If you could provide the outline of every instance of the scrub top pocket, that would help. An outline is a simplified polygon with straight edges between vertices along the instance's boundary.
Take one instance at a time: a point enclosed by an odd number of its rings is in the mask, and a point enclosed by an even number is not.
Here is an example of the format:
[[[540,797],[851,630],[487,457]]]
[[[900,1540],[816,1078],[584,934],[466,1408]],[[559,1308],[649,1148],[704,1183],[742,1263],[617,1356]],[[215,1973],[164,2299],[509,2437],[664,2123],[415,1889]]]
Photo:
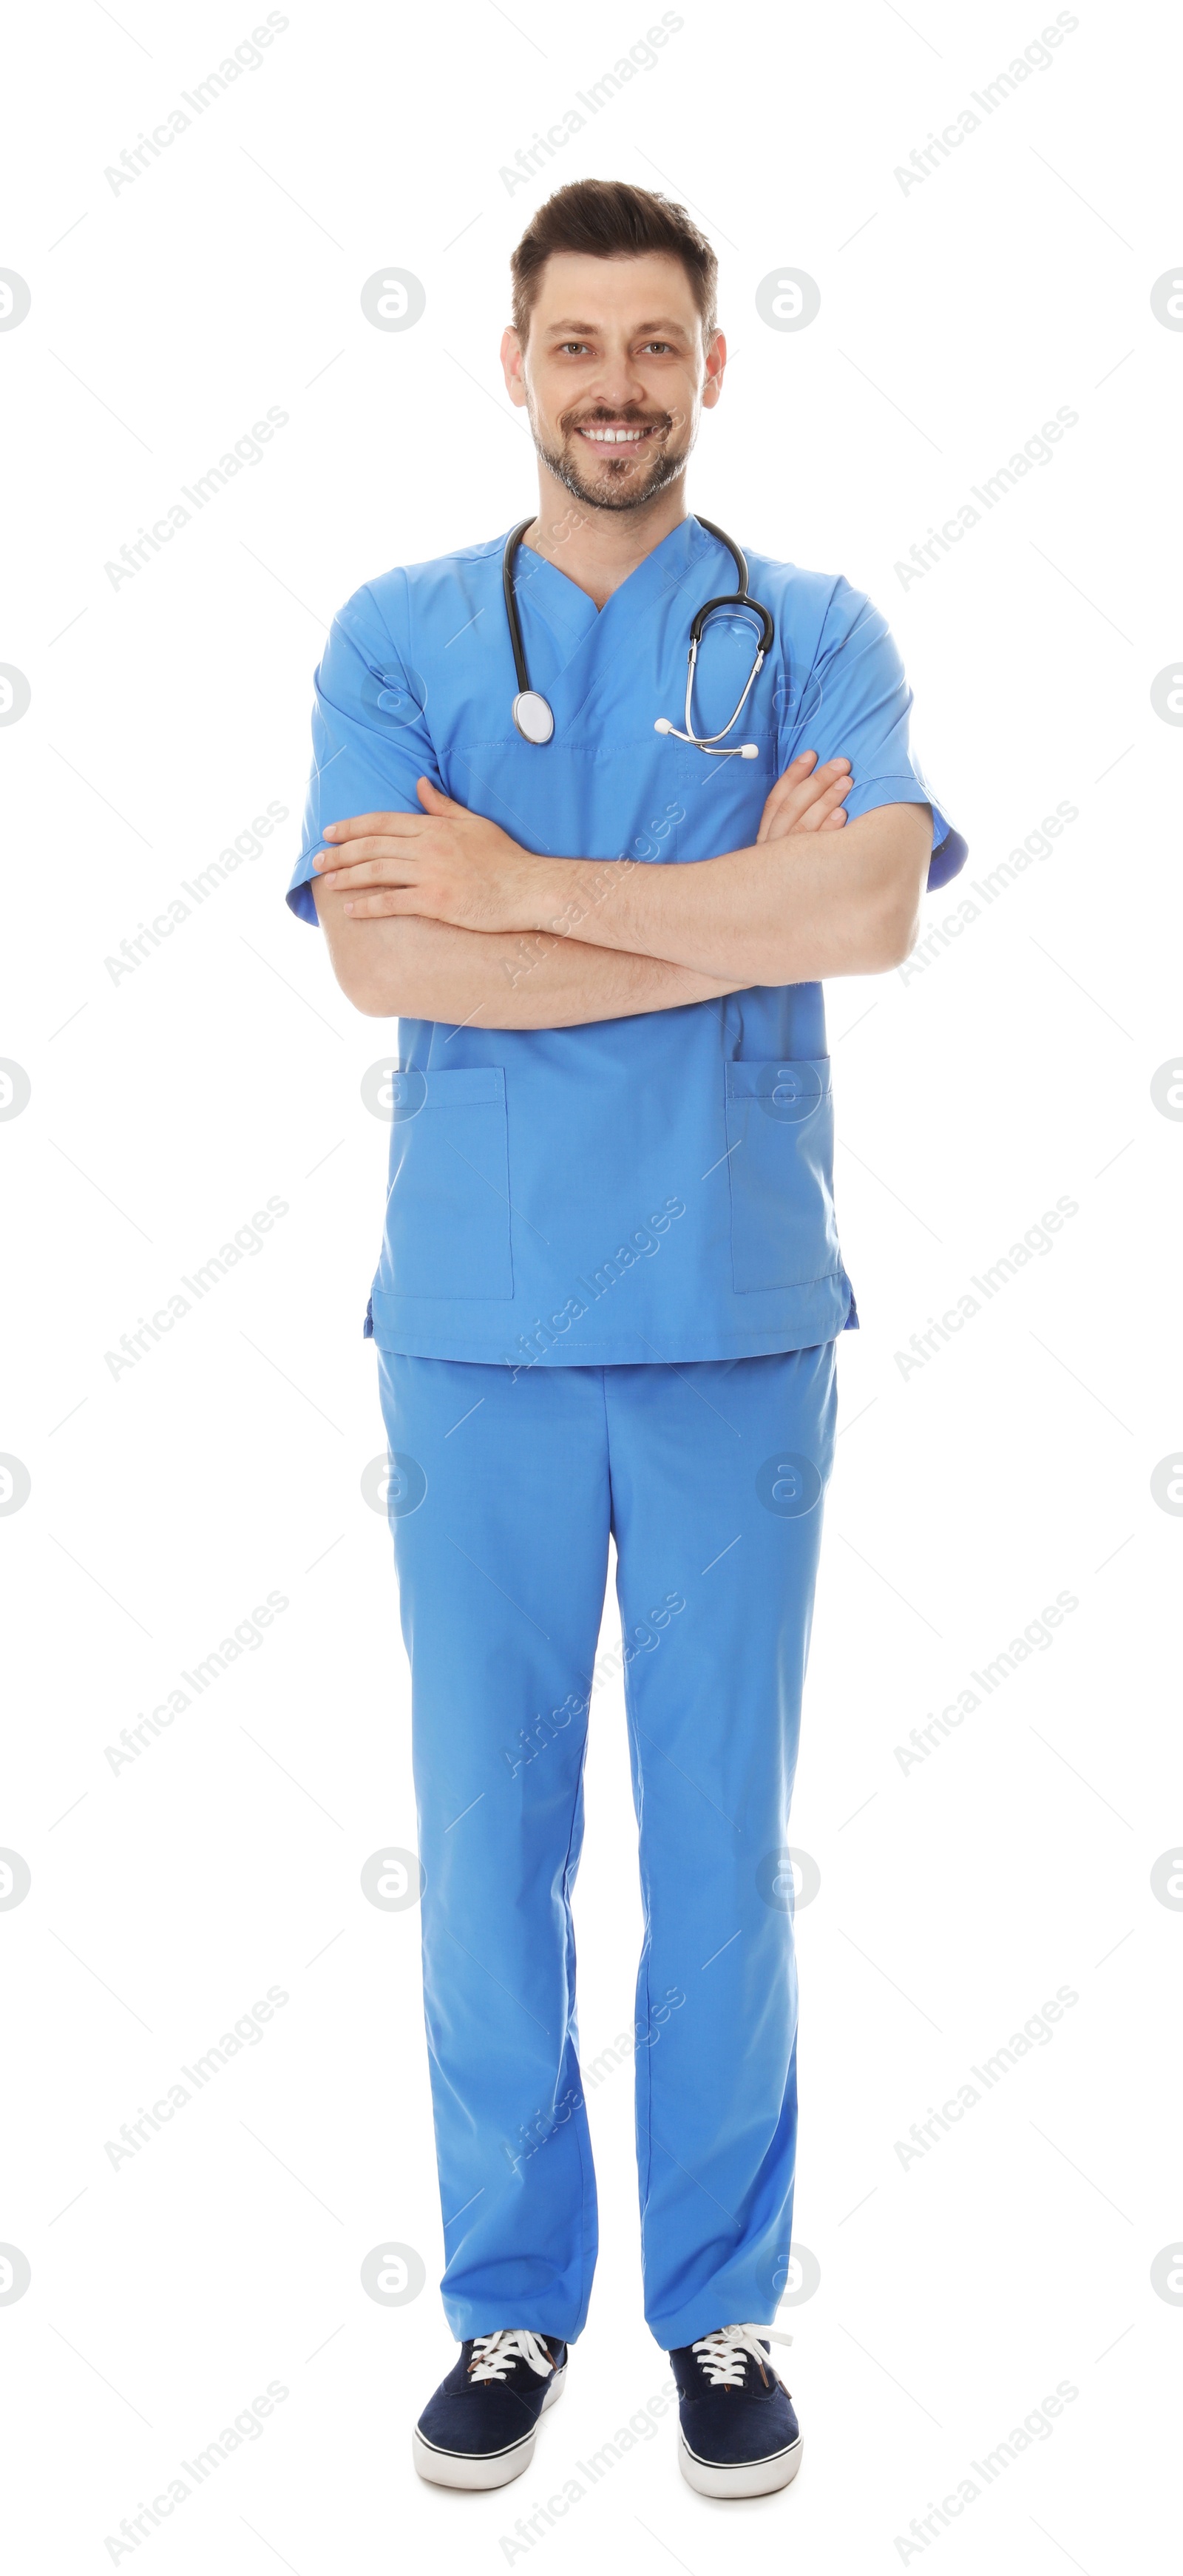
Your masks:
[[[829,1058],[815,1060],[730,1062],[726,1066],[726,1134],[730,1188],[733,1288],[739,1293],[801,1285],[838,1271],[840,1260],[832,1190],[833,1114]]]
[[[513,1293],[504,1069],[498,1066],[400,1072],[392,1076],[393,1126],[387,1218],[387,1246],[378,1285],[386,1294],[439,1299],[512,1299]]]

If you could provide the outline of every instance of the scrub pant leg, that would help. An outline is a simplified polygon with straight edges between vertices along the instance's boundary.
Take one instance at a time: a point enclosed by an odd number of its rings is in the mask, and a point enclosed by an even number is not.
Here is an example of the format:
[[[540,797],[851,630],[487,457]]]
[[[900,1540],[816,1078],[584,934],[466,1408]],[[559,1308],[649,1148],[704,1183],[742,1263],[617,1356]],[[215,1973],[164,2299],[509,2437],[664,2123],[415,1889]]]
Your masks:
[[[458,2338],[512,2325],[574,2340],[585,2319],[597,2244],[594,2179],[579,2069],[571,1898],[582,1833],[582,1772],[610,1528],[615,1532],[644,1918],[636,2011],[637,2125],[646,2319],[666,2350],[735,2319],[769,2324],[788,2276],[796,2126],[796,1994],[786,1837],[824,1497],[834,1450],[835,1350],[833,1344],[751,1360],[671,1366],[508,1369],[379,1353],[403,1631],[410,1659],[423,1895],[424,1986],[446,2255],[444,2309]]]

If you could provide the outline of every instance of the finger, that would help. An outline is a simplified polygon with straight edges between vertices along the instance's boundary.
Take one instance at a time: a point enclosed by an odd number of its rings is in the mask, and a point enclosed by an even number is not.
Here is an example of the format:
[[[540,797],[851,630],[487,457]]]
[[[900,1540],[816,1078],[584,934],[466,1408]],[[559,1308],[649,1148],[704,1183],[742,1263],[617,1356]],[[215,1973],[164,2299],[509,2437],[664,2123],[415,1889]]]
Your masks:
[[[418,883],[419,871],[400,858],[376,858],[351,866],[348,870],[334,871],[321,876],[320,882],[327,890],[352,895],[360,889],[369,886],[406,887]]]
[[[824,827],[825,821],[849,792],[851,783],[848,776],[834,782],[815,799],[808,809],[797,812],[792,822],[792,829],[803,834],[815,832]]]
[[[383,858],[403,866],[423,856],[423,851],[414,838],[396,838],[392,835],[375,834],[338,846],[331,845],[316,854],[313,864],[319,875],[332,870],[347,871],[377,858]],[[425,829],[425,817],[420,827]]]
[[[321,840],[337,843],[348,842],[359,837],[395,833],[416,832],[422,829],[425,818],[412,812],[370,812],[322,826]]]
[[[850,779],[850,761],[844,756],[838,756],[813,768],[804,779],[794,779],[790,769],[777,784],[786,791],[786,799],[794,796],[808,801],[826,789],[837,779]]]
[[[790,789],[801,784],[805,778],[815,776],[819,779],[831,776],[838,770],[849,770],[850,764],[846,756],[834,756],[819,764],[815,752],[807,750],[792,761],[774,784],[773,793],[780,789]]]
[[[819,828],[824,832],[840,828],[846,824],[848,818],[845,808],[840,808],[828,815]]]
[[[816,761],[817,753],[807,749],[795,757],[778,779],[773,782],[767,802],[778,804],[808,777]]]
[[[816,830],[829,806],[848,792],[851,783],[849,763],[843,758],[833,760],[794,782],[790,770],[770,793],[764,807],[757,843],[772,837],[783,837],[787,832]]]
[[[770,790],[765,809],[771,818],[782,817],[787,812],[804,812],[837,781],[844,784],[849,778],[849,762],[844,758],[835,758],[820,766],[801,771],[794,762]],[[812,765],[815,755],[809,753],[806,757]]]
[[[416,781],[416,790],[427,813],[434,815],[454,815],[465,814],[468,810],[461,804],[447,795],[424,775]]]
[[[413,891],[388,889],[352,898],[342,906],[343,913],[358,920],[390,917],[413,914],[419,909]]]
[[[408,855],[413,845],[384,832],[360,836],[344,844],[327,846],[317,857],[325,866],[347,868],[378,855]]]

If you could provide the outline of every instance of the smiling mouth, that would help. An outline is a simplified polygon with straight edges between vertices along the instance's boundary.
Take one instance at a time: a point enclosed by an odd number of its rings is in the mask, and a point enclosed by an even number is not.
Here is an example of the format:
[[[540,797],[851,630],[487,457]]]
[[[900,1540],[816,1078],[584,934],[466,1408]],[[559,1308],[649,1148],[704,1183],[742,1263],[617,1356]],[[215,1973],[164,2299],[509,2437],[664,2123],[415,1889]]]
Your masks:
[[[631,425],[615,425],[599,423],[578,424],[576,434],[601,451],[622,449],[626,452],[636,452],[655,431],[665,424]]]

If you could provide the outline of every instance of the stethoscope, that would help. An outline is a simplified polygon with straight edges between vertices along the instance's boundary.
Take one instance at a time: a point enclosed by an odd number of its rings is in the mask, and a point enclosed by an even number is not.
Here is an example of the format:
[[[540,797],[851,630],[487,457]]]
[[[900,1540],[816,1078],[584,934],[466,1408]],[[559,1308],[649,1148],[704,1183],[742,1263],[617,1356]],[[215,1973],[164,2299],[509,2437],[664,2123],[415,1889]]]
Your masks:
[[[689,744],[703,752],[749,759],[758,757],[758,745],[750,743],[718,749],[738,719],[773,642],[775,631],[772,615],[764,605],[748,595],[748,567],[742,549],[720,528],[700,516],[697,522],[728,549],[735,563],[740,587],[735,594],[710,599],[697,612],[691,624],[683,732],[662,716],[655,720],[654,729]],[[698,737],[693,726],[692,697],[697,656],[707,618],[720,608],[747,609],[762,620],[760,641],[748,680],[727,724],[713,737]],[[511,712],[516,729],[527,742],[542,746],[552,739],[556,722],[546,697],[531,687],[513,581],[514,560],[526,529],[533,524],[534,513],[515,528],[507,538],[503,555],[503,593],[518,685]]]

